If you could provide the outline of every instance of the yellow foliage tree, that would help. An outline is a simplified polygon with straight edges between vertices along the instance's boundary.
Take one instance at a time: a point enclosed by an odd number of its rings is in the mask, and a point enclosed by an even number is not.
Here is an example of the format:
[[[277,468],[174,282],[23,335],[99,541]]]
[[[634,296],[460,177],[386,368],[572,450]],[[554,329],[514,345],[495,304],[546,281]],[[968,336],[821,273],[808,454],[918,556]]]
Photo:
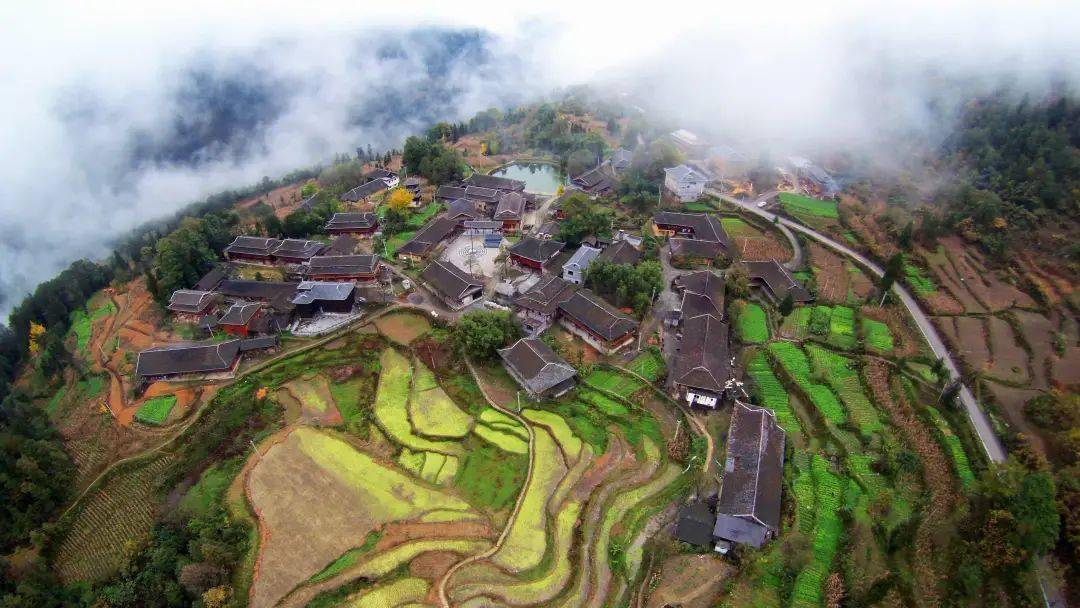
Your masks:
[[[229,598],[229,589],[224,586],[218,586],[207,590],[202,597],[203,603],[206,608],[223,608],[227,605]]]
[[[38,353],[40,349],[40,339],[47,329],[41,324],[30,322],[28,351],[33,355]]]
[[[396,188],[389,194],[388,203],[391,208],[400,211],[407,209],[411,204],[413,200],[412,194],[407,190],[403,188]]]

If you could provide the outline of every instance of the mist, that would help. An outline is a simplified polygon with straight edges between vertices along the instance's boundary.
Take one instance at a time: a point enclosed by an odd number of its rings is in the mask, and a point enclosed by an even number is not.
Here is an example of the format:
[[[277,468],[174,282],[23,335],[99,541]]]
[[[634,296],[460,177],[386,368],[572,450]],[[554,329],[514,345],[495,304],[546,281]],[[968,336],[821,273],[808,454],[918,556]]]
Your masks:
[[[1056,87],[1071,87],[1080,74],[1080,6],[983,2],[879,4],[871,3],[751,3],[728,6],[667,2],[637,9],[631,4],[546,3],[541,7],[512,7],[504,3],[411,4],[407,7],[368,7],[357,3],[321,4],[297,14],[295,3],[217,4],[196,2],[159,6],[119,3],[107,8],[79,4],[0,8],[0,81],[6,94],[0,101],[0,319],[37,284],[80,257],[103,258],[114,238],[216,191],[257,182],[369,145],[379,150],[400,146],[404,138],[435,121],[461,119],[489,106],[504,107],[549,96],[557,88],[583,83],[644,108],[651,121],[689,128],[738,148],[812,156],[838,151],[864,155],[883,165],[898,163],[907,142],[936,142],[947,135],[956,110],[974,95],[1008,89],[1010,95],[1042,95]]]

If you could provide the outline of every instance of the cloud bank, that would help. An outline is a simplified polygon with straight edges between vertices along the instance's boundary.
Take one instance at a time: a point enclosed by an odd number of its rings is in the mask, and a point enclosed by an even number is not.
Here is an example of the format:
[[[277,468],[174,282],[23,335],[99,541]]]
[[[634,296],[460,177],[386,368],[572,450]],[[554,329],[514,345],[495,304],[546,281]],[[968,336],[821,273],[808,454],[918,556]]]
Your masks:
[[[355,3],[322,3],[298,13],[296,3],[174,3],[162,6],[121,2],[105,7],[80,4],[0,7],[0,133],[0,316],[27,292],[76,258],[104,256],[112,239],[145,221],[168,214],[212,192],[314,164],[360,145],[389,148],[433,121],[466,117],[480,109],[529,101],[561,86],[588,82],[613,95],[627,95],[657,119],[692,128],[738,146],[812,154],[830,150],[854,150],[887,158],[899,139],[941,137],[956,106],[972,94],[1011,85],[1013,91],[1041,93],[1080,76],[1080,6],[1045,3],[968,2],[954,3],[747,3],[738,6],[669,2],[636,9],[630,4],[556,3],[534,8],[475,2],[379,8]]]

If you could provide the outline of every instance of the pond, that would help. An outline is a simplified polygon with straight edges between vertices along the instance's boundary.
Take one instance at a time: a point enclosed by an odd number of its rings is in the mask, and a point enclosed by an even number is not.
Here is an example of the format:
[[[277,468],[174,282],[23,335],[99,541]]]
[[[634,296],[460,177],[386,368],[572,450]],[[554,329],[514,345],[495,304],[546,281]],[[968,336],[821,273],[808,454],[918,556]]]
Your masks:
[[[510,164],[491,173],[492,176],[504,177],[524,181],[526,185],[525,190],[529,192],[545,194],[554,194],[560,185],[566,184],[566,178],[557,166],[545,163],[523,163]]]

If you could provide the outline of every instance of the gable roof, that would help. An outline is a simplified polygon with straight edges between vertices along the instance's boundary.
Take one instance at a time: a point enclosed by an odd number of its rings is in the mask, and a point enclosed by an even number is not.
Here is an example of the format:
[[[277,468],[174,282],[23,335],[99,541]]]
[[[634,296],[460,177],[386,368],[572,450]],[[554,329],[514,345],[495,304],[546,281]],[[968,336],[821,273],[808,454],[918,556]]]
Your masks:
[[[465,197],[472,200],[477,200],[486,203],[494,203],[498,201],[500,195],[499,190],[477,186],[467,186]]]
[[[704,500],[694,500],[679,510],[678,518],[674,535],[676,539],[693,545],[706,546],[712,543],[712,536],[715,517]]]
[[[476,219],[484,216],[476,211],[475,205],[472,201],[465,199],[459,199],[451,202],[445,214],[447,218],[456,219],[466,218],[471,219]]]
[[[555,275],[549,275],[542,278],[530,289],[514,300],[515,306],[534,311],[547,315],[553,314],[560,304],[568,299],[579,287]]]
[[[699,240],[721,242],[726,249],[731,249],[729,238],[718,219],[713,214],[697,213],[688,213],[664,211],[657,211],[652,218],[656,225],[674,226],[687,229],[693,232],[693,238]]]
[[[151,348],[140,352],[136,362],[136,376],[157,376],[190,373],[205,373],[227,370],[234,364],[239,354],[240,340],[230,340],[221,342],[181,343]]]
[[[316,301],[346,301],[356,288],[352,282],[337,282],[303,281],[298,286],[296,293],[291,300],[293,304],[301,305],[310,304]]]
[[[677,165],[679,166],[664,169],[666,176],[671,178],[681,183],[707,182],[708,178],[701,173],[684,164]]]
[[[378,256],[373,254],[352,254],[348,255],[331,255],[314,257],[310,260],[306,274],[311,275],[338,275],[369,274],[374,273],[378,263]]]
[[[723,278],[709,270],[702,270],[677,277],[674,287],[683,292],[681,310],[682,317],[687,319],[704,314],[711,314],[719,320],[724,318],[725,287]]]
[[[270,256],[274,248],[280,245],[281,241],[277,239],[242,235],[235,237],[233,241],[224,249],[225,253],[232,253],[259,256]]]
[[[375,227],[378,223],[378,216],[373,212],[340,212],[334,214],[325,226],[326,230],[338,229],[339,230],[367,230]]]
[[[421,276],[428,284],[445,297],[449,299],[459,300],[469,292],[483,288],[483,283],[454,264],[450,262],[435,260],[424,269]]]
[[[283,294],[290,296],[296,289],[298,283],[294,282],[259,281],[251,280],[230,279],[221,282],[217,289],[218,293],[231,298],[268,300]]]
[[[553,258],[565,247],[565,243],[548,239],[537,239],[533,237],[528,237],[511,246],[508,250],[510,254],[541,263],[545,263]]]
[[[570,298],[559,304],[558,310],[583,324],[591,331],[608,341],[620,338],[636,329],[637,323],[629,317],[620,313],[587,289],[582,289],[572,294]]]
[[[619,148],[615,150],[610,159],[611,166],[617,169],[621,169],[629,167],[632,161],[632,152],[623,148]]]
[[[725,251],[724,245],[717,241],[708,240],[690,239],[675,237],[669,239],[669,249],[672,256],[683,256],[693,258],[700,258],[713,259]]]
[[[520,192],[509,192],[502,195],[500,198],[494,214],[494,219],[499,220],[521,220],[525,205],[525,198]]]
[[[221,325],[247,325],[263,305],[256,303],[249,303],[239,302],[232,304],[217,322]]]
[[[498,351],[505,364],[514,374],[516,379],[523,382],[525,388],[534,394],[540,394],[576,376],[577,371],[538,338],[522,338],[511,346]]]
[[[357,240],[353,237],[347,234],[342,234],[335,237],[328,248],[323,254],[329,256],[342,255],[349,255],[353,253],[357,244]]]
[[[706,314],[685,319],[678,353],[674,357],[672,379],[678,384],[719,394],[727,388],[734,378],[729,347],[728,325],[714,316]]]
[[[601,254],[601,250],[582,244],[569,260],[563,266],[563,268],[572,266],[577,268],[584,269],[588,267],[591,262]]]
[[[523,192],[525,188],[525,182],[508,178],[481,174],[475,172],[463,181],[468,186],[477,186],[485,188]]]
[[[388,189],[386,182],[380,179],[375,179],[355,187],[342,195],[339,199],[346,202],[358,202],[384,190]]]
[[[383,179],[390,179],[397,178],[398,174],[383,168],[376,168],[364,175],[364,177],[370,180]]]
[[[733,408],[729,430],[724,470],[717,510],[718,515],[747,520],[773,531],[779,530],[785,434],[778,424],[774,414],[769,409],[752,406],[736,401]],[[718,519],[717,525],[718,531],[722,524]],[[744,542],[737,538],[728,539]]]
[[[794,302],[805,303],[814,299],[807,289],[790,275],[776,259],[760,261],[744,261],[743,263],[747,270],[748,277],[752,280],[762,280],[775,296],[782,300],[790,293]]]
[[[227,272],[225,266],[219,265],[207,272],[196,284],[193,289],[197,291],[213,291],[227,276]]]
[[[203,311],[213,300],[215,294],[209,291],[191,290],[177,290],[172,293],[167,309],[174,312],[189,313],[195,313]]]
[[[300,258],[307,259],[317,255],[325,248],[324,244],[318,241],[299,239],[285,239],[278,244],[272,251],[273,255],[281,257]]]
[[[407,242],[397,249],[397,253],[402,253],[414,255],[426,255],[439,243],[443,241],[457,229],[457,221],[441,214],[423,227]]]
[[[597,259],[617,264],[635,264],[641,259],[642,253],[627,241],[620,240],[604,248]]]
[[[466,197],[466,187],[443,185],[437,189],[435,196],[436,198],[451,201],[461,199]]]

